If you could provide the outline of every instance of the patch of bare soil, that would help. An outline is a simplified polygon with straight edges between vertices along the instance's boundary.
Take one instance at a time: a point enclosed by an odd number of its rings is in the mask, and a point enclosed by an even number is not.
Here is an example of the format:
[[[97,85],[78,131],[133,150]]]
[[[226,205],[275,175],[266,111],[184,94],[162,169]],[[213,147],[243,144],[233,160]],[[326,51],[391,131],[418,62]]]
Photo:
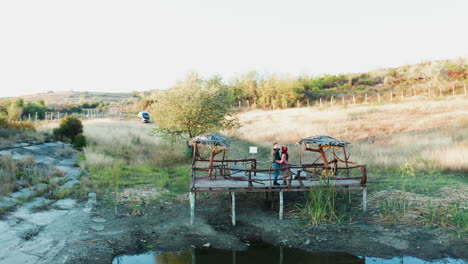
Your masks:
[[[133,215],[134,207],[120,204],[117,217],[113,207],[98,204],[92,213],[96,218],[108,220],[102,223],[103,231],[85,230],[77,241],[69,245],[71,254],[66,263],[110,263],[115,256],[122,254],[139,254],[150,250],[175,251],[210,243],[212,247],[245,250],[249,243],[261,241],[277,245],[284,245],[312,251],[335,251],[346,252],[361,256],[378,257],[412,256],[427,260],[433,260],[447,257],[467,259],[466,239],[459,237],[455,231],[449,228],[437,228],[417,227],[395,223],[391,224],[381,221],[376,211],[370,210],[365,213],[358,213],[356,221],[345,225],[325,224],[316,227],[307,225],[303,220],[293,218],[293,214],[286,214],[286,220],[278,220],[278,208],[271,208],[272,200],[266,200],[264,194],[249,194],[239,194],[236,200],[237,222],[235,227],[231,225],[229,194],[214,194],[198,195],[197,202],[195,224],[189,226],[189,204],[185,201],[178,201],[171,204],[149,204],[139,207],[138,215]],[[292,211],[299,195],[288,193],[285,197],[288,211]],[[273,203],[274,207],[278,205],[277,196]]]

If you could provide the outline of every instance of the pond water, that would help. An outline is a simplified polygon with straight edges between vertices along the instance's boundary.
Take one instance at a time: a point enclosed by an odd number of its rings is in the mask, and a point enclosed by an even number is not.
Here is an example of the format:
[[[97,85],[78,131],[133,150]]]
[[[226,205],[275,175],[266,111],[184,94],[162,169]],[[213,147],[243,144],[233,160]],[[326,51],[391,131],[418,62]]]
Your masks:
[[[333,253],[319,253],[309,252],[293,248],[277,247],[265,244],[254,244],[245,251],[237,251],[209,248],[192,248],[177,252],[150,252],[138,255],[125,255],[114,258],[112,264],[216,264],[232,263],[235,264],[300,264],[312,263],[319,264],[423,264],[427,263],[436,264],[468,264],[467,260],[447,258],[431,262],[412,257],[397,257],[389,259],[357,256],[351,254],[335,252]]]

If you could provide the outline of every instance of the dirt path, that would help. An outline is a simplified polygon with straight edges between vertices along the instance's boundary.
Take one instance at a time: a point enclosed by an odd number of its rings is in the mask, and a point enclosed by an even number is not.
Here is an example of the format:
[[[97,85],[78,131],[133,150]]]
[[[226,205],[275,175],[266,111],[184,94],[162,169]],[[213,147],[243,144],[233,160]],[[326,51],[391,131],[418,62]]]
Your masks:
[[[218,195],[199,200],[195,225],[189,226],[189,208],[187,202],[168,205],[149,205],[141,208],[140,215],[132,215],[132,208],[123,206],[119,208],[120,215],[116,217],[112,209],[101,205],[95,208],[94,214],[108,220],[103,226],[104,230],[94,233],[82,233],[79,239],[82,243],[75,244],[68,263],[110,263],[116,255],[141,253],[151,250],[174,251],[186,249],[191,245],[200,246],[208,242],[214,247],[241,250],[246,248],[248,243],[263,241],[278,245],[289,246],[312,251],[342,251],[363,256],[388,258],[398,256],[412,256],[427,260],[441,259],[447,257],[468,259],[466,238],[459,238],[456,232],[448,228],[428,229],[373,221],[372,212],[360,215],[358,222],[342,226],[329,224],[316,227],[308,226],[302,221],[288,216],[282,221],[277,219],[277,213],[264,203],[261,196],[249,194],[238,199],[238,219],[236,228],[231,225],[228,196]]]

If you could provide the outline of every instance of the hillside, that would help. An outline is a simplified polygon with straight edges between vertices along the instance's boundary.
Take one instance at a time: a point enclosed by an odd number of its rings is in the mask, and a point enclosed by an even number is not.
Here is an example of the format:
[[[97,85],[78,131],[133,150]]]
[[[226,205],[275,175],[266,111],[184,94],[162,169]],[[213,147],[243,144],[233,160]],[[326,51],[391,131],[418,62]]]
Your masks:
[[[23,98],[25,102],[35,102],[39,100],[44,100],[46,105],[76,105],[82,102],[95,102],[114,103],[118,103],[127,101],[135,99],[132,95],[132,93],[116,93],[94,92],[78,92],[71,91],[67,92],[54,92],[34,94],[30,95],[22,96],[19,98]]]
[[[372,101],[377,101],[380,96],[390,97],[390,95],[403,97],[412,96],[429,96],[427,97],[467,94],[468,79],[468,57],[461,57],[456,59],[424,62],[417,64],[384,69],[377,69],[369,72],[314,76],[306,75],[298,77],[284,76],[275,74],[269,75],[262,75],[254,71],[240,76],[228,84],[228,88],[233,92],[235,102],[243,107],[269,109],[297,107],[317,103],[321,100],[334,100],[358,102],[364,102],[366,97]]]

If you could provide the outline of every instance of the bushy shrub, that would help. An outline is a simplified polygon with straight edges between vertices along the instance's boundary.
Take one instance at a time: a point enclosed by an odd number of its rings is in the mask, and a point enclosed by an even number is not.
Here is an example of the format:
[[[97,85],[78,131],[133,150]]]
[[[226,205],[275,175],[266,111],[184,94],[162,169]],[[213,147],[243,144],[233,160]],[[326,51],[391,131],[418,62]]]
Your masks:
[[[27,121],[13,121],[8,123],[8,128],[12,129],[25,130],[34,130],[35,128],[35,127],[34,123]]]
[[[53,130],[54,136],[55,136],[60,139],[66,139],[70,141],[71,142],[73,142],[76,136],[83,133],[83,126],[81,122],[77,117],[71,116],[67,116],[61,120],[59,127],[59,128]]]
[[[82,134],[76,135],[73,141],[73,146],[75,149],[82,150],[86,145],[86,137]]]
[[[7,128],[8,126],[8,117],[4,114],[0,113],[0,128]]]

